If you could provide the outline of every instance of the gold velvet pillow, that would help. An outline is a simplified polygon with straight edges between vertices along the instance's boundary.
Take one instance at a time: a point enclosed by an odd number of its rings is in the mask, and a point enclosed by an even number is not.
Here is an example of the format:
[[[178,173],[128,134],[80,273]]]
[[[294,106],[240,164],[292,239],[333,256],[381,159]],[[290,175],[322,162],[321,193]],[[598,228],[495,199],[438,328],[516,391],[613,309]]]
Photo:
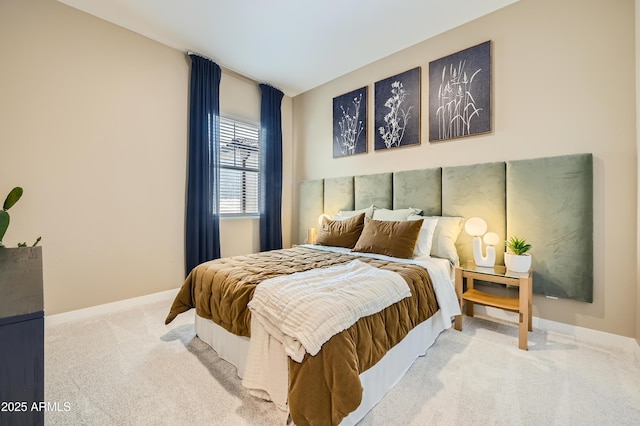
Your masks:
[[[353,248],[359,238],[364,226],[365,212],[343,220],[332,220],[325,218],[317,235],[316,244],[320,245]]]
[[[400,258],[412,258],[414,251],[421,229],[423,220],[401,221],[381,221],[368,219],[365,224],[362,232],[353,250],[359,252],[375,253]]]

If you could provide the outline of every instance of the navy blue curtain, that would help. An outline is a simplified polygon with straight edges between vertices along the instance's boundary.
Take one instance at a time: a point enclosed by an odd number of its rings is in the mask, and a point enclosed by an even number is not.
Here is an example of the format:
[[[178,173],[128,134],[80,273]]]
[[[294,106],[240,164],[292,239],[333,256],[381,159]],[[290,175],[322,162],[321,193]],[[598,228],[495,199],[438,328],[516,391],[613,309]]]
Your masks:
[[[219,88],[221,77],[221,69],[217,64],[205,58],[190,53],[191,65],[189,111],[189,140],[187,177],[186,224],[186,274],[200,263],[220,257],[219,216],[219,147],[220,129],[219,106]]]
[[[260,84],[261,94],[261,154],[260,205],[260,251],[282,249],[281,201],[282,197],[282,137],[281,114],[281,102],[284,95],[281,91],[268,85]]]

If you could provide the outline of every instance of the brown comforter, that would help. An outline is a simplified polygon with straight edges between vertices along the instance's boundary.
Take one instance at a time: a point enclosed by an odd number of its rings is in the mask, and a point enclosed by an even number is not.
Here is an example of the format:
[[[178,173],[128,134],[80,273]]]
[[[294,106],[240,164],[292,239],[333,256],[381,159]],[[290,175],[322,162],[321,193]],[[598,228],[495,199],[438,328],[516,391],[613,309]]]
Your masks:
[[[292,418],[296,425],[335,425],[359,406],[362,396],[359,374],[374,365],[391,348],[406,336],[409,331],[435,313],[438,308],[431,280],[426,270],[420,266],[361,257],[356,258],[373,266],[394,271],[401,275],[408,283],[412,296],[390,306],[379,313],[361,319],[348,329],[334,336],[324,344],[321,351],[315,356],[306,355],[302,363],[289,360],[289,407]],[[265,279],[287,274],[349,262],[356,257],[302,247],[291,248],[210,261],[198,266],[190,273],[175,299],[165,322],[169,323],[179,314],[195,307],[199,316],[210,319],[230,332],[242,336],[250,336],[250,312],[245,305],[251,300],[256,285]]]

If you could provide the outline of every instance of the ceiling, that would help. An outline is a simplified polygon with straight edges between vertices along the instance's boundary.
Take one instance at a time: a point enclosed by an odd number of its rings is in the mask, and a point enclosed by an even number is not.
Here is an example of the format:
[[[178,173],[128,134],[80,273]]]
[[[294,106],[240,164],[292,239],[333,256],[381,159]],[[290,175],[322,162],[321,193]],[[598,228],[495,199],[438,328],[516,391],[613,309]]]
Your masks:
[[[294,96],[403,49],[517,1],[509,0],[243,0],[58,0],[63,3],[182,51],[194,51],[213,60],[225,69],[236,72],[256,81],[270,84],[280,89],[289,96]]]

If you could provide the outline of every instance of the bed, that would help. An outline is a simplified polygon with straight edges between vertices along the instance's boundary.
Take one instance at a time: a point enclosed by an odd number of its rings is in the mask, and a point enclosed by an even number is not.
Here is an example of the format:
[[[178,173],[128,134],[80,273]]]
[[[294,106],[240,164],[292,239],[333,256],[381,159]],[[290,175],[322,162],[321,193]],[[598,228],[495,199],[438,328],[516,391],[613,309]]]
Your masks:
[[[196,331],[199,337],[216,350],[219,356],[233,364],[246,385],[258,396],[267,397],[289,412],[295,424],[356,424],[400,380],[417,357],[424,354],[440,333],[451,326],[451,317],[460,313],[450,279],[454,267],[462,259],[472,259],[472,237],[460,232],[465,217],[480,216],[503,241],[507,234],[522,233],[540,246],[554,240],[558,250],[543,251],[534,257],[536,292],[590,301],[593,281],[591,268],[592,246],[592,158],[590,153],[558,157],[405,171],[302,181],[298,190],[298,247],[209,262],[199,266],[191,272],[175,301],[167,320],[188,309],[196,308]],[[427,276],[437,303],[422,317],[416,318],[376,356],[356,355],[356,360],[368,359],[368,365],[355,365],[354,357],[342,356],[344,349],[330,350],[339,341],[348,341],[353,346],[368,339],[352,340],[357,333],[350,327],[328,340],[316,356],[305,356],[301,363],[292,361],[283,349],[269,340],[260,339],[259,358],[263,364],[256,366],[253,360],[257,339],[253,332],[254,321],[246,308],[258,283],[283,274],[295,275],[313,269],[331,267],[341,256],[344,263],[354,259],[393,269],[413,271],[419,276]],[[408,209],[421,211],[417,218],[423,225],[434,222],[431,250],[421,256],[405,256],[400,260],[389,253],[354,252],[343,244],[323,241],[320,245],[303,244],[309,230],[318,226],[318,216],[328,214],[334,225],[362,213],[376,221],[403,222],[410,218],[395,216]],[[314,370],[314,360],[331,360],[325,364],[341,370],[339,384],[319,393],[300,379],[299,370]],[[202,290],[202,284],[217,280],[215,271],[220,269],[231,275],[252,272],[253,278],[239,277],[249,285],[239,287],[238,292]],[[564,247],[577,239],[584,243],[585,255],[561,262],[561,270],[549,268],[558,261],[545,262],[545,256],[573,252]],[[374,318],[391,314],[398,306],[416,302],[413,292],[411,297],[403,299],[375,314],[359,320],[353,325],[356,329]],[[293,265],[280,274],[262,266],[263,256],[275,256],[278,264]],[[377,328],[370,324],[361,328],[375,331],[369,340],[388,339],[380,331],[387,329],[381,321]],[[296,256],[316,258],[305,265],[292,258]],[[221,310],[221,301],[232,294],[228,307]],[[496,264],[503,264],[503,251],[497,250]],[[321,378],[327,383],[332,382],[330,374]],[[580,281],[570,277],[585,275]],[[558,240],[558,234],[570,236]],[[353,363],[344,365],[347,358]]]
[[[366,213],[357,211],[342,211],[325,225],[329,228],[321,245],[303,245],[293,248],[211,261],[198,266],[188,276],[172,306],[166,322],[190,308],[196,308],[196,334],[237,368],[238,374],[253,394],[270,400],[289,412],[294,424],[355,424],[398,382],[418,356],[423,355],[439,333],[451,326],[451,319],[460,312],[452,282],[452,260],[429,256],[438,219],[409,215],[409,209],[390,211],[379,209],[380,216],[365,219]],[[376,277],[386,272],[396,276],[408,288],[408,294],[396,299],[385,296],[390,302],[336,329],[316,353],[303,351],[298,360],[288,349],[282,336],[275,337],[271,331],[258,333],[256,315],[262,315],[255,307],[246,308],[261,298],[255,295],[272,282],[285,278],[299,288],[304,276],[304,286],[309,285],[308,277],[317,272],[323,281],[333,283],[330,296],[319,304],[318,311],[324,311],[335,297],[336,292],[344,287],[348,296],[354,287],[346,287],[343,269],[355,264],[374,269]],[[463,218],[452,218],[459,233]],[[366,276],[366,288],[374,284],[372,276]],[[312,311],[314,304],[303,307],[303,313]],[[394,213],[403,216],[402,220],[394,220]],[[304,303],[308,295],[292,304]],[[288,315],[292,315],[289,304],[285,304]],[[360,230],[354,235],[351,231],[354,226]],[[334,317],[332,313],[320,325]],[[336,273],[327,279],[330,270]]]

